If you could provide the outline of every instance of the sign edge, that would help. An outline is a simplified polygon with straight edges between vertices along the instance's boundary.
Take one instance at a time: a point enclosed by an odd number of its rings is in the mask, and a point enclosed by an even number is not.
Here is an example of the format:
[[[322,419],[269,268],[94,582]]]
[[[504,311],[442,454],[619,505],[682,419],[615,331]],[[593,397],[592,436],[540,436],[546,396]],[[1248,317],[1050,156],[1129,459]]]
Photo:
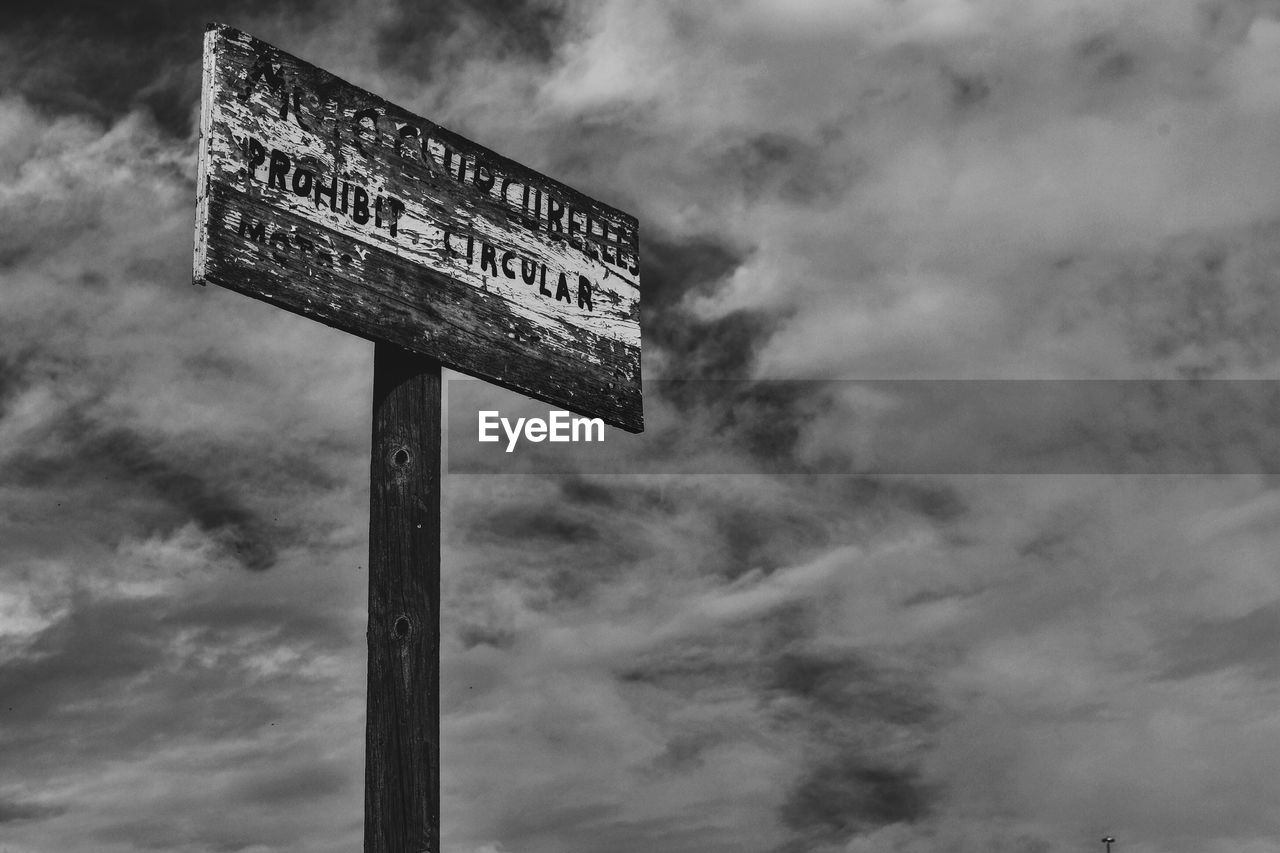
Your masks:
[[[209,206],[208,202],[212,116],[214,99],[212,89],[215,82],[215,50],[219,31],[224,25],[208,23],[203,37],[202,58],[202,77],[198,155],[193,270],[193,284],[206,285],[206,279]]]

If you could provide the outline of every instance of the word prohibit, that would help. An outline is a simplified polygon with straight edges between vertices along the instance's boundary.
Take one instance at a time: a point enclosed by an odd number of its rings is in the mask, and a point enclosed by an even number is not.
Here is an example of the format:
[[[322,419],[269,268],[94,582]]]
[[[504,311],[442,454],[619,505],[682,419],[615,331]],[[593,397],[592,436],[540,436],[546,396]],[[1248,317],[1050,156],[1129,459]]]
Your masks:
[[[326,174],[319,169],[310,168],[275,147],[268,151],[260,141],[251,136],[245,138],[241,144],[248,175],[254,179],[263,181],[268,188],[312,199],[315,206],[320,207],[326,203],[330,211],[347,216],[358,225],[365,225],[372,220],[375,228],[386,227],[393,238],[398,234],[398,220],[405,210],[405,204],[394,196],[370,193],[365,187],[344,177],[340,180],[337,174]],[[265,179],[257,175],[265,164],[267,173]]]

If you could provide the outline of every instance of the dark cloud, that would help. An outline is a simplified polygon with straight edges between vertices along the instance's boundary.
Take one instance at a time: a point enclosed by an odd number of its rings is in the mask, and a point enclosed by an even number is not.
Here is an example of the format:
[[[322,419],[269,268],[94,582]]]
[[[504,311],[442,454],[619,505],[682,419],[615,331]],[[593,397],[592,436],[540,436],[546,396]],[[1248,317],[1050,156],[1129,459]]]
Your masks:
[[[280,505],[294,489],[332,489],[341,486],[312,453],[288,448],[232,448],[209,442],[191,442],[187,437],[139,431],[129,427],[104,425],[92,411],[91,404],[76,404],[62,412],[49,431],[22,449],[13,449],[0,460],[0,468],[10,483],[27,489],[65,494],[69,510],[85,513],[81,520],[116,519],[99,526],[117,536],[170,530],[195,521],[248,570],[265,570],[276,564],[278,547],[297,541],[302,532],[279,520]],[[271,494],[276,508],[255,505],[248,497],[253,494]]]
[[[107,3],[94,0],[55,0],[49,3],[26,1],[8,4],[0,42],[5,48],[0,64],[0,85],[19,93],[41,108],[60,113],[84,113],[107,122],[133,109],[150,111],[161,128],[181,138],[192,132],[193,111],[199,100],[201,41],[206,24],[213,21],[243,25],[257,17],[287,21],[292,28],[305,28],[330,5],[312,0],[274,0],[264,3],[247,0],[201,0],[179,3],[156,0],[128,3]]]
[[[506,579],[526,588],[539,608],[568,603],[580,603],[602,584],[610,583],[638,557],[629,537],[616,530],[602,511],[583,507],[574,509],[565,506],[539,503],[532,506],[508,505],[477,513],[462,523],[468,543],[476,546],[503,549],[507,557],[487,560],[485,576],[488,581]]]
[[[917,766],[921,752],[942,720],[942,713],[925,674],[879,662],[867,653],[817,649],[801,642],[774,658],[762,691],[780,726],[807,732],[810,747],[807,765],[792,784],[780,808],[780,820],[797,834],[783,849],[801,851],[816,842],[839,843],[859,833],[889,824],[925,819],[941,792],[936,786],[925,783]]]
[[[259,832],[247,833],[233,824],[209,827],[190,817],[174,816],[115,822],[96,832],[94,837],[104,842],[116,844],[128,844],[138,849],[164,851],[193,848],[212,853],[236,853],[260,846],[264,840]],[[276,843],[287,840],[283,838],[273,838]]]
[[[833,470],[826,459],[814,461],[800,455],[809,429],[833,410],[832,386],[817,382],[740,380],[719,378],[655,380],[645,383],[648,399],[672,405],[675,416],[649,425],[643,435],[628,439],[628,447],[612,455],[605,446],[581,446],[576,470],[587,472],[712,474],[716,473],[799,474]],[[534,460],[530,464],[548,472],[559,472],[552,459]],[[703,365],[690,371],[723,375],[730,368]],[[748,349],[757,346],[743,338],[742,345]]]
[[[4,417],[7,403],[26,383],[26,364],[28,357],[23,354],[5,355],[0,353],[0,418]]]
[[[821,209],[832,205],[844,198],[855,180],[863,171],[855,165],[841,162],[835,154],[843,149],[845,128],[833,125],[820,128],[811,138],[770,130],[742,139],[734,139],[711,158],[710,168],[726,188],[735,188],[754,201],[772,197],[792,205]]]
[[[171,678],[152,683],[150,678],[169,663],[182,629],[161,624],[158,601],[141,599],[100,600],[83,593],[75,595],[67,614],[36,635],[29,646],[0,665],[0,694],[8,699],[8,719],[28,725],[27,742],[5,741],[5,753],[20,752],[32,762],[31,750],[60,737],[67,729],[88,726],[81,739],[61,743],[62,760],[73,750],[82,760],[149,747],[169,738],[199,735],[215,737],[249,731],[265,724],[280,711],[236,682],[246,679],[234,656],[222,655],[217,664],[199,661],[198,652],[220,647],[197,643],[189,649],[196,657],[175,661],[181,664]],[[126,713],[98,720],[107,708],[129,709]],[[83,697],[94,696],[95,702],[87,706]]]
[[[1079,45],[1076,53],[1082,63],[1099,77],[1108,80],[1118,80],[1134,73],[1137,65],[1137,58],[1122,46],[1114,33],[1102,33],[1083,40]]]
[[[714,320],[696,320],[688,316],[682,319],[669,315],[665,318],[673,321],[671,328],[658,334],[658,346],[666,345],[673,350],[673,369],[680,377],[721,378],[741,377],[749,373],[756,356],[768,339],[770,332],[779,325],[779,319],[764,312],[737,310]],[[662,319],[658,319],[657,324],[661,328]]]
[[[509,613],[492,607],[495,584],[518,596],[525,606],[537,612],[588,605],[600,591],[613,585],[653,549],[635,525],[644,523],[642,517],[619,518],[617,507],[591,502],[557,501],[553,484],[546,489],[536,488],[515,499],[474,501],[450,523],[476,566],[462,575],[453,594],[474,604],[453,630],[466,647],[485,644],[501,648],[510,646],[515,636]]]
[[[772,663],[772,673],[764,689],[802,700],[812,708],[869,721],[882,721],[897,726],[923,726],[935,721],[938,709],[929,697],[929,692],[918,677],[877,665],[864,655],[851,653],[827,653],[808,651],[790,651],[782,654]]]
[[[273,808],[286,807],[291,803],[311,801],[341,793],[349,789],[354,781],[353,774],[335,762],[303,761],[294,761],[282,766],[264,768],[252,774],[235,789],[234,796],[245,803],[269,805]]]
[[[1159,678],[1170,680],[1181,680],[1237,667],[1259,679],[1273,679],[1280,675],[1280,661],[1274,651],[1280,647],[1280,604],[1271,603],[1252,610],[1241,616],[1219,620],[1207,620],[1194,624],[1183,632],[1163,642],[1160,651],[1165,664]]]
[[[322,614],[313,602],[298,604],[297,589],[274,593],[258,587],[237,607],[224,584],[189,579],[180,593],[121,599],[82,590],[70,594],[65,612],[28,641],[0,655],[0,682],[5,725],[0,728],[0,768],[22,767],[21,783],[39,788],[67,775],[69,766],[90,790],[103,778],[142,779],[136,786],[125,781],[127,807],[101,809],[93,806],[15,812],[15,818],[45,818],[41,838],[128,845],[132,849],[234,850],[308,843],[306,821],[288,817],[322,802],[348,802],[361,774],[332,744],[305,724],[316,711],[331,707],[349,688],[316,671],[315,662],[336,649],[350,649],[354,638],[342,615]],[[200,778],[198,785],[150,784],[152,779]],[[357,712],[349,722],[352,741],[361,735]],[[239,814],[238,820],[224,820],[229,810]]]
[[[943,718],[926,674],[881,662],[862,652],[813,648],[815,626],[805,609],[783,608],[776,614],[782,621],[767,618],[733,626],[719,625],[714,636],[684,637],[677,645],[652,652],[652,658],[618,673],[621,683],[658,689],[681,696],[685,702],[707,701],[728,683],[749,689],[760,699],[759,707],[775,732],[802,739],[806,758],[778,807],[780,823],[794,834],[783,850],[803,851],[844,841],[861,832],[888,824],[921,821],[930,814],[942,791],[924,780],[918,766],[921,751]],[[692,727],[676,730],[650,768],[655,773],[689,773],[701,767],[707,752],[734,739],[730,732]]]
[[[1233,371],[1262,368],[1280,355],[1280,344],[1272,332],[1280,323],[1280,297],[1273,285],[1273,272],[1280,260],[1280,221],[1269,220],[1238,228],[1180,234],[1146,256],[1111,259],[1111,269],[1092,267],[1078,272],[1098,280],[1097,292],[1102,309],[1120,312],[1133,354],[1140,362],[1167,364],[1188,378],[1209,378]]]
[[[10,721],[31,723],[51,718],[84,694],[102,697],[112,694],[123,684],[145,672],[159,658],[158,649],[163,640],[160,634],[137,630],[140,623],[150,617],[150,606],[140,601],[96,602],[81,594],[73,600],[68,614],[40,632],[27,647],[0,662],[0,696],[5,696],[6,714]]]
[[[536,839],[540,836],[548,837],[563,844],[565,836],[582,832],[591,835],[591,843],[599,844],[599,833],[617,829],[617,822],[622,813],[621,805],[614,803],[580,803],[549,800],[544,803],[544,808],[503,815],[497,826],[499,837],[519,839]],[[607,842],[596,849],[614,849]]]
[[[579,513],[566,511],[552,504],[538,507],[502,507],[482,519],[478,519],[471,527],[473,532],[486,534],[497,539],[512,539],[527,542],[543,540],[553,545],[562,543],[571,545],[590,542],[599,538],[599,531],[588,518]]]
[[[192,589],[193,602],[159,597],[116,599],[81,591],[72,594],[65,612],[21,647],[6,649],[0,667],[0,696],[4,697],[5,734],[0,734],[0,765],[21,766],[33,781],[60,772],[71,762],[89,772],[103,762],[143,761],[158,749],[199,742],[217,743],[258,736],[277,724],[290,724],[304,716],[311,703],[331,701],[334,687],[325,676],[305,675],[306,665],[315,655],[350,646],[354,639],[341,615],[319,614],[292,601],[264,601],[236,606],[227,600],[215,601]],[[326,758],[304,752],[294,758],[304,763],[286,783],[283,768],[268,766],[250,773],[238,797],[250,801],[292,802],[302,798],[292,788],[314,789],[316,796],[340,789],[343,771]],[[264,671],[261,661],[283,652],[292,664]]]
[[[475,622],[465,622],[457,627],[455,633],[464,648],[469,649],[484,645],[500,649],[508,649],[514,645],[518,636],[515,630],[506,626],[483,624]]]
[[[127,524],[141,534],[156,529],[172,529],[192,520],[212,534],[246,569],[261,570],[274,566],[279,533],[266,516],[247,507],[237,489],[225,484],[226,464],[215,461],[221,455],[217,449],[175,448],[158,436],[146,436],[122,427],[101,427],[73,413],[60,424],[56,442],[8,458],[0,467],[14,484],[36,490],[93,490],[95,499],[112,492],[134,505]],[[108,512],[122,508],[118,505],[104,507]]]
[[[156,624],[167,630],[182,631],[198,642],[214,647],[231,644],[238,637],[249,631],[260,636],[269,636],[282,643],[302,644],[309,648],[333,651],[343,648],[348,641],[343,624],[331,611],[313,606],[299,607],[293,602],[269,601],[241,601],[222,598],[170,601],[163,612],[156,614]]]
[[[772,661],[789,650],[810,640],[817,630],[814,604],[809,601],[783,602],[766,613],[739,622],[716,624],[714,631],[684,636],[653,649],[646,650],[615,670],[614,674],[620,683],[650,687],[691,699],[703,691],[714,691],[728,683],[750,690],[766,703],[778,693],[770,686]]]
[[[687,698],[696,697],[700,692],[714,690],[726,683],[736,683],[750,686],[758,683],[760,676],[759,662],[753,658],[761,644],[760,636],[765,627],[762,622],[748,626],[723,627],[718,636],[682,637],[678,644],[648,652],[617,672],[616,676],[622,683],[654,687]]]
[[[880,511],[895,510],[918,514],[938,524],[943,524],[956,521],[966,514],[967,506],[958,489],[941,478],[932,480],[923,478],[857,476],[837,479],[834,486],[841,502],[846,502],[851,509],[874,514]]]
[[[800,833],[803,838],[781,848],[799,853],[815,840],[826,842],[839,842],[876,827],[898,823],[919,821],[928,815],[933,797],[928,787],[922,784],[919,773],[912,769],[870,764],[860,755],[833,757],[810,769],[790,791],[781,809],[781,817],[784,824]]]
[[[686,301],[715,292],[726,284],[728,278],[746,259],[746,253],[711,238],[671,240],[649,234],[643,246],[644,292],[642,303],[646,345],[660,348],[669,355],[673,375],[667,378],[698,379],[742,378],[749,375],[754,356],[767,341],[770,332],[783,319],[748,311],[733,312],[720,319],[701,320],[693,316]]]
[[[539,2],[524,0],[438,0],[428,3],[399,0],[391,4],[390,11],[377,33],[379,64],[422,78],[428,78],[434,69],[448,67],[470,59],[492,60],[509,58],[514,55],[545,63],[551,58],[555,44],[553,32],[562,19],[562,4],[543,0]]]
[[[1017,545],[1017,556],[1037,559],[1051,564],[1064,562],[1071,559],[1080,559],[1083,555],[1075,538],[1077,530],[1053,528],[1036,533]]]
[[[618,517],[616,513],[625,513],[634,518],[663,518],[683,512],[689,495],[687,489],[667,483],[649,484],[628,477],[604,476],[593,477],[579,474],[568,474],[556,478],[557,487],[564,502],[600,513],[608,511],[611,517]]]
[[[657,773],[683,773],[703,766],[705,753],[725,740],[725,734],[712,731],[698,731],[696,732],[682,732],[669,739],[663,752],[653,761],[652,770]]]
[[[69,810],[67,806],[16,800],[10,800],[0,799],[0,825],[20,821],[35,821],[63,814]]]
[[[829,519],[809,507],[802,511],[774,506],[769,507],[728,505],[713,512],[713,525],[723,544],[715,550],[724,557],[720,572],[730,580],[752,571],[760,571],[767,574],[777,569],[804,561],[807,556],[829,545],[831,537]]]
[[[722,441],[733,442],[750,456],[753,468],[763,473],[780,472],[794,473],[804,468],[794,457],[794,451],[806,428],[831,411],[830,389],[820,383],[797,381],[757,381],[733,383],[700,383],[683,389],[686,396],[691,389],[701,392],[699,402],[714,413],[709,420],[709,430]]]
[[[576,504],[584,504],[599,508],[609,508],[617,505],[619,498],[615,490],[597,481],[578,476],[563,478],[559,485],[561,494],[568,502]]]
[[[983,76],[976,74],[962,74],[951,72],[946,75],[951,85],[951,99],[957,108],[966,109],[975,107],[986,101],[991,94],[991,86]]]

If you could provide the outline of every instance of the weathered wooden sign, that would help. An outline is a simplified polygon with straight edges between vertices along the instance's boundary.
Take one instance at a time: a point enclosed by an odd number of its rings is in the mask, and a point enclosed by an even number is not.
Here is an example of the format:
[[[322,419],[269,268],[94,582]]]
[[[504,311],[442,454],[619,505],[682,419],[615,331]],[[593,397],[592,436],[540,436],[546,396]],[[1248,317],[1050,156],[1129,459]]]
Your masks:
[[[431,357],[449,367],[634,432],[642,431],[637,220],[233,28],[212,24],[205,36],[194,280],[218,284],[352,333]]]

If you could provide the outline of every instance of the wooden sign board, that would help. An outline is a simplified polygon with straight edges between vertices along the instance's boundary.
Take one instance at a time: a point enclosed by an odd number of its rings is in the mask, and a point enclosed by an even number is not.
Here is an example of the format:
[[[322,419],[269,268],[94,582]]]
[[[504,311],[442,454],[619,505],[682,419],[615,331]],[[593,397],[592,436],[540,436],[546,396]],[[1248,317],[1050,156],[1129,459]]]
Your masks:
[[[211,25],[205,35],[194,279],[241,292],[346,331],[435,358],[446,366],[631,431],[642,431],[638,225],[635,219],[228,26]]]

